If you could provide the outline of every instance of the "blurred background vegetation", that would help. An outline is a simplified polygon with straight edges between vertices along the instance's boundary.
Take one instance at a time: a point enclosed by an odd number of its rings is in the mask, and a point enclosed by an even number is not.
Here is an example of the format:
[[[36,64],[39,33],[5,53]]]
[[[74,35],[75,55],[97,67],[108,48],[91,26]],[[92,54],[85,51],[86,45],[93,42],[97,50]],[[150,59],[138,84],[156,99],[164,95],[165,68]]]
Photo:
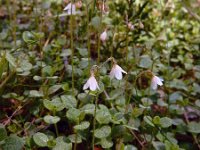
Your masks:
[[[200,149],[200,41],[200,0],[85,0],[81,1],[57,0],[0,0],[0,150],[22,150],[51,149],[55,150],[86,149],[147,150],[177,150],[181,149],[190,150]],[[89,76],[91,66],[96,64],[100,65],[107,60],[112,55],[121,67],[129,73],[120,81],[109,79],[110,64],[108,63],[99,70],[97,77],[100,88],[98,92],[83,91],[83,86]],[[145,75],[137,76],[146,69],[150,71],[164,79],[164,85],[156,90],[150,88],[150,78]],[[70,2],[76,6],[76,14],[72,15],[63,10]],[[100,36],[103,31],[107,32],[106,41],[101,41]]]

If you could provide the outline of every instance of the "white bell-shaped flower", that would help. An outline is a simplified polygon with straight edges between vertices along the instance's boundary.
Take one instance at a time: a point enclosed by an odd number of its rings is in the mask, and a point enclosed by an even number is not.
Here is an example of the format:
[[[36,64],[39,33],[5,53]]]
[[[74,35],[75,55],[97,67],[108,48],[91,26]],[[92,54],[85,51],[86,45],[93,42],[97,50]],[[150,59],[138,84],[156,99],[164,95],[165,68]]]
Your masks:
[[[114,77],[119,80],[123,79],[122,78],[122,73],[128,74],[127,73],[127,72],[122,69],[119,65],[115,64],[114,64],[111,70],[110,74],[110,78],[113,79]]]
[[[84,85],[83,88],[83,90],[85,90],[89,88],[91,91],[96,91],[94,90],[100,89],[96,80],[94,76],[94,72],[93,74],[92,72],[90,77]]]
[[[151,83],[151,88],[155,90],[157,89],[158,85],[161,86],[164,84],[162,83],[164,80],[154,75],[152,78]]]
[[[66,13],[69,15],[73,14],[72,15],[76,14],[76,8],[75,4],[70,3],[63,9],[68,12]]]
[[[106,29],[102,34],[101,32],[100,38],[102,42],[106,41],[107,37],[107,34]]]

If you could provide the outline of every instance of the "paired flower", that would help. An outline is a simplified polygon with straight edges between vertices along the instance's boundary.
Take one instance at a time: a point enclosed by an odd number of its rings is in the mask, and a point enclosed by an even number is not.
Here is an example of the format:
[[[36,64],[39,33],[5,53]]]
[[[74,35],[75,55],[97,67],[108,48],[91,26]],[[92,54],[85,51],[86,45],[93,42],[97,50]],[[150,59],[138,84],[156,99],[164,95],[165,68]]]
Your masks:
[[[155,90],[156,90],[158,85],[161,86],[164,84],[162,83],[164,80],[154,75],[153,76],[151,82],[151,88]]]
[[[76,8],[81,8],[82,6],[82,2],[80,1],[79,1],[74,4],[70,3],[63,9],[68,12],[66,13],[69,15],[74,15],[78,13],[80,13],[76,11]]]
[[[105,42],[107,38],[107,34],[106,29],[102,34],[101,32],[100,38],[102,42]]]
[[[113,79],[114,77],[119,80],[123,79],[122,78],[122,73],[128,74],[127,73],[127,72],[123,70],[120,66],[115,63],[114,64],[111,70],[110,74],[110,78]]]
[[[122,73],[128,74],[126,73],[128,72],[124,71],[119,65],[118,66],[114,58],[113,57],[109,58],[106,62],[112,60],[113,62],[113,66],[110,72],[110,75],[109,75],[112,80],[114,77],[119,80],[123,79],[122,78]],[[92,67],[91,71],[91,75],[90,77],[84,85],[83,88],[83,90],[85,90],[89,88],[92,91],[96,91],[94,90],[100,89],[98,85],[97,80],[96,81],[94,73],[94,69],[93,67],[97,67],[99,66],[94,66]]]
[[[76,14],[76,8],[75,4],[70,3],[64,8],[65,12],[66,10],[68,15],[72,15]]]
[[[83,88],[83,90],[85,90],[89,88],[91,91],[95,91],[96,89],[100,89],[96,80],[93,72],[91,72],[91,76],[90,77],[84,85]]]

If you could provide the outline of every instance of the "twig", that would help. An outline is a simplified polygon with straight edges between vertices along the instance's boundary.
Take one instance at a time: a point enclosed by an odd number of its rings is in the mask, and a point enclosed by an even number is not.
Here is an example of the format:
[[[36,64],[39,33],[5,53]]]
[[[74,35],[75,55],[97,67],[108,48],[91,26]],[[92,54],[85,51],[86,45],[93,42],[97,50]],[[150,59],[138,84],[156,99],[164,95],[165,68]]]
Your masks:
[[[14,75],[16,71],[15,70],[9,74],[9,77],[8,75],[6,79],[5,77],[5,79],[0,85],[0,89],[2,89],[13,75]]]
[[[195,143],[197,144],[199,150],[200,149],[200,146],[196,137],[193,133],[191,133]],[[188,125],[190,123],[187,116],[187,117],[186,110],[184,111],[184,118],[185,118],[185,120]],[[184,108],[185,109],[185,108]]]
[[[130,129],[129,130],[131,133],[136,139],[142,148],[144,147],[144,142],[141,142],[140,140],[134,132]]]

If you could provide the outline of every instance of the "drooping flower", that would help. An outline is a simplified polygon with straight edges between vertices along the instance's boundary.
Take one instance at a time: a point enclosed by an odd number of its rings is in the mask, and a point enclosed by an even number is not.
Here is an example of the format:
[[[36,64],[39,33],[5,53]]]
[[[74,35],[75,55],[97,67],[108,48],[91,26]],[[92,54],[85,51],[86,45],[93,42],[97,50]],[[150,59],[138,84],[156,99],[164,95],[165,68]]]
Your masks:
[[[140,21],[139,22],[139,26],[142,30],[144,28],[144,24]]]
[[[82,3],[83,2],[79,1],[75,3],[76,8],[81,8],[82,7]]]
[[[127,25],[128,27],[131,31],[134,30],[134,26],[130,21]]]
[[[128,74],[127,73],[127,72],[123,70],[120,66],[115,63],[114,64],[111,70],[110,74],[110,78],[113,79],[114,77],[119,80],[123,79],[122,78],[122,73]]]
[[[84,85],[83,88],[83,90],[85,90],[89,88],[91,91],[96,91],[94,90],[100,89],[94,75],[94,72],[93,74],[92,72],[90,77]]]
[[[66,10],[68,15],[75,14],[76,14],[76,8],[75,4],[70,3],[64,8],[65,12]]]
[[[154,75],[153,76],[151,82],[151,88],[155,90],[156,90],[158,85],[161,86],[164,84],[162,83],[164,80]]]
[[[102,42],[106,41],[107,37],[107,34],[106,29],[102,34],[101,32],[100,38]]]

